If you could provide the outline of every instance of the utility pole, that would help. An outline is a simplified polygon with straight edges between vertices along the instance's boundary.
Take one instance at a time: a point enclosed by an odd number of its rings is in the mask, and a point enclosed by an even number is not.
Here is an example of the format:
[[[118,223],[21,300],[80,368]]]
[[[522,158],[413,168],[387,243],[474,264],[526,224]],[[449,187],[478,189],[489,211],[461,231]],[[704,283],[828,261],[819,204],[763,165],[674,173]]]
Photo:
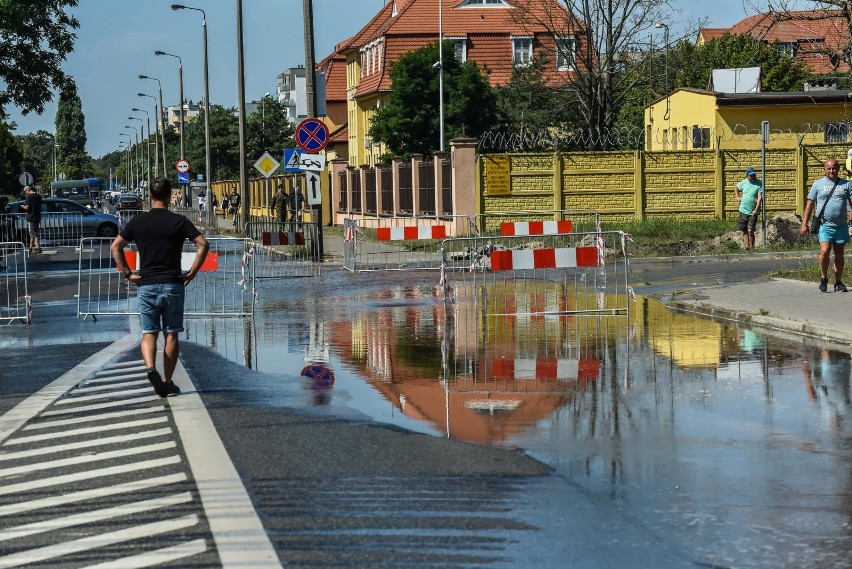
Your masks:
[[[306,60],[305,67],[307,109],[306,116],[316,118],[317,98],[315,84],[315,71],[316,67],[313,28],[313,15],[312,0],[303,0],[303,10],[305,53]],[[322,204],[311,205],[312,219],[317,225],[317,243],[311,247],[314,262],[321,262],[323,255],[322,210]]]
[[[240,182],[241,186],[242,214],[241,219],[243,228],[247,228],[250,208],[250,196],[248,180],[248,172],[246,166],[247,155],[246,140],[245,86],[243,27],[242,10],[242,0],[236,0],[237,12],[237,36],[238,68],[238,98],[239,130]],[[239,232],[240,228],[238,225],[235,229]]]

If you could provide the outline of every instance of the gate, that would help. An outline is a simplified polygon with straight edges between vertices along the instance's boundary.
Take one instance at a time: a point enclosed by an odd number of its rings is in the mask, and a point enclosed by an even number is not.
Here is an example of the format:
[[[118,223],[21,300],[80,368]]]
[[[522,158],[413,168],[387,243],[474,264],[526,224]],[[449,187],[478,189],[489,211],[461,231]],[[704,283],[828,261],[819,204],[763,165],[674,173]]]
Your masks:
[[[210,249],[207,259],[194,280],[187,286],[184,313],[186,317],[245,317],[253,315],[256,292],[254,285],[254,244],[251,239],[237,238],[208,238]],[[78,317],[117,315],[129,315],[138,314],[136,303],[136,286],[125,279],[117,272],[109,249],[112,239],[104,238],[87,238],[82,240],[78,268]],[[187,240],[184,245],[182,268],[187,271],[195,259],[195,245]],[[136,268],[138,259],[135,248],[132,244],[124,253],[130,268]]]
[[[31,323],[31,299],[28,292],[27,265],[26,248],[23,242],[0,242],[0,322],[6,322],[10,324],[16,320],[25,323]]]
[[[246,229],[247,236],[255,241],[255,247],[253,255],[253,262],[255,269],[255,278],[321,277],[322,264],[314,261],[319,243],[317,224],[301,222],[255,221],[247,224]]]

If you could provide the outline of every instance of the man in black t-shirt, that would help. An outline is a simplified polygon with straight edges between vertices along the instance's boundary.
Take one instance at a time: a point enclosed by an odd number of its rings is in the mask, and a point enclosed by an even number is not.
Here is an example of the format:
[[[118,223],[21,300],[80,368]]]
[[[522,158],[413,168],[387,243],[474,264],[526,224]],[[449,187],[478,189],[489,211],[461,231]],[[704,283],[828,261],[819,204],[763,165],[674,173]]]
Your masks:
[[[27,213],[25,217],[28,227],[30,240],[29,245],[29,254],[41,254],[42,250],[40,246],[40,224],[42,213],[42,196],[36,192],[31,186],[26,186],[24,190],[25,194],[25,203],[19,207]]]
[[[111,244],[111,250],[117,269],[132,283],[138,286],[137,295],[142,333],[141,350],[148,372],[148,378],[158,395],[162,397],[179,393],[179,389],[172,381],[179,354],[179,334],[183,329],[183,319],[185,288],[196,276],[208,253],[209,243],[186,217],[168,211],[168,206],[171,195],[171,184],[167,179],[157,178],[150,183],[149,192],[151,206],[150,210],[132,218]],[[197,247],[196,255],[189,272],[183,273],[181,267],[184,240],[191,240]],[[139,267],[138,273],[134,273],[127,265],[123,250],[131,241],[136,243]],[[164,332],[165,342],[163,361],[164,372],[162,379],[156,369],[157,338],[160,331]]]

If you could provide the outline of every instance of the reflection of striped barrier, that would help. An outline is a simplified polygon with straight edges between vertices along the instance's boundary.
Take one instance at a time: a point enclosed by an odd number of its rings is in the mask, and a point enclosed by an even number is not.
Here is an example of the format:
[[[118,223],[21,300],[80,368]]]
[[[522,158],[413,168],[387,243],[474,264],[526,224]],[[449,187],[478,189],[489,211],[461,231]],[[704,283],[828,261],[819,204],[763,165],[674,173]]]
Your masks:
[[[394,227],[381,227],[376,229],[376,236],[378,241],[396,241],[419,240],[444,239],[447,235],[446,226],[442,225],[435,225],[433,226],[416,226]]]
[[[595,247],[570,247],[572,248],[505,250],[491,252],[491,267],[492,271],[561,268],[594,267],[598,264],[598,254]]]
[[[598,379],[600,364],[599,360],[550,359],[546,360],[530,359],[501,359],[493,362],[492,370],[496,378],[504,378],[524,380],[584,380],[593,381]]]
[[[218,268],[219,255],[215,252],[209,252],[199,270],[201,272],[215,272]],[[125,250],[124,254],[127,265],[135,270],[139,270],[140,266],[140,260],[136,250],[131,251]],[[181,258],[181,269],[184,271],[189,271],[194,263],[196,256],[196,252],[183,252]]]
[[[500,236],[536,236],[568,234],[572,232],[572,224],[571,220],[564,220],[560,221],[539,221],[517,222],[504,222],[500,224]]]
[[[263,232],[261,236],[262,238],[262,244],[266,246],[283,245],[305,245],[306,241],[303,232]]]

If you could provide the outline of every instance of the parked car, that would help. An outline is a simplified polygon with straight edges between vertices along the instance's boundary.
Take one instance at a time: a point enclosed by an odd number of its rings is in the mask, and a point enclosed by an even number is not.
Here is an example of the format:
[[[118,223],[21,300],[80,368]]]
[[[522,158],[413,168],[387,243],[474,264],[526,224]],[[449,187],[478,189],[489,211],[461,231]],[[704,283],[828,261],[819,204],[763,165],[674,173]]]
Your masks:
[[[115,207],[117,211],[130,210],[135,210],[139,211],[143,210],[144,204],[142,199],[138,194],[132,193],[122,193],[115,202]]]
[[[82,237],[113,237],[117,235],[120,228],[124,226],[124,221],[114,215],[103,213],[81,205],[71,200],[62,198],[43,198],[42,207],[42,233],[47,240],[51,240],[52,228],[57,227],[76,227],[78,218],[82,218],[82,235],[71,234],[65,231],[57,235],[56,240],[62,240],[62,235],[66,235],[73,240]],[[13,233],[16,241],[28,242],[26,225],[21,217],[21,222],[14,224]],[[20,207],[25,201],[17,201],[9,204],[7,213],[18,214],[26,214]],[[72,219],[66,222],[59,219],[65,216]]]

